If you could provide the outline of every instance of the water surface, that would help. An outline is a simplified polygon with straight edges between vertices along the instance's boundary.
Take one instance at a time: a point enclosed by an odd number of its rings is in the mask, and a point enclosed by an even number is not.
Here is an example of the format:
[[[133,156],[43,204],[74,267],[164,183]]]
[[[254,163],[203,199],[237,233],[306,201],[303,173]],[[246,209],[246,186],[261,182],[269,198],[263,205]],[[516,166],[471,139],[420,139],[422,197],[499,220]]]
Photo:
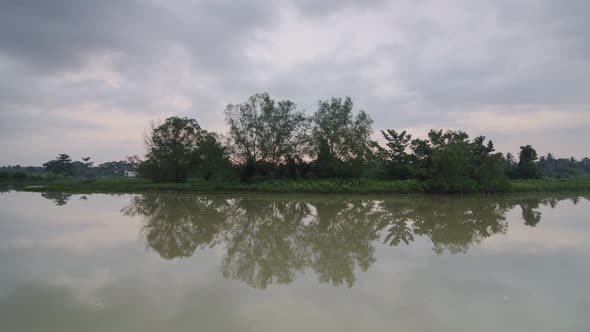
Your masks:
[[[492,196],[288,196],[157,194],[135,195],[77,195],[46,193],[4,192],[0,196],[0,331],[359,331],[376,330],[423,331],[588,331],[590,300],[590,258],[590,203],[588,195],[534,194]]]

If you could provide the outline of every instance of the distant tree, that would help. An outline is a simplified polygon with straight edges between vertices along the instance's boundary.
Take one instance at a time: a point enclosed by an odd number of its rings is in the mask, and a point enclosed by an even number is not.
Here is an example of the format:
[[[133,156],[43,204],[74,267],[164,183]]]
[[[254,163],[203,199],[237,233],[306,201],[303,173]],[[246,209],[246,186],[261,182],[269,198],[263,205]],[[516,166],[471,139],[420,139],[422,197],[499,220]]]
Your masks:
[[[131,166],[127,160],[122,160],[120,161],[111,161],[99,164],[96,168],[98,175],[105,177],[118,177],[124,175],[124,170]]]
[[[132,155],[130,156],[126,156],[126,158],[125,158],[130,168],[137,168],[141,164],[142,160],[140,156],[136,155]]]
[[[86,166],[88,168],[92,167],[94,163],[90,161],[91,157],[83,157],[82,160]]]
[[[73,163],[69,155],[62,153],[57,156],[56,159],[47,162],[43,164],[43,167],[46,172],[50,172],[58,174],[67,175],[73,175],[74,167]]]
[[[535,162],[538,158],[536,150],[530,145],[520,146],[519,160],[517,168],[517,174],[519,178],[526,179],[536,179],[540,178],[541,174]]]
[[[146,146],[148,151],[146,157],[145,165],[146,173],[155,181],[163,181],[182,182],[186,181],[190,167],[199,161],[195,157],[199,145],[203,140],[207,133],[199,125],[197,121],[193,119],[174,117],[169,117],[162,125],[152,128],[151,132],[145,140]]]

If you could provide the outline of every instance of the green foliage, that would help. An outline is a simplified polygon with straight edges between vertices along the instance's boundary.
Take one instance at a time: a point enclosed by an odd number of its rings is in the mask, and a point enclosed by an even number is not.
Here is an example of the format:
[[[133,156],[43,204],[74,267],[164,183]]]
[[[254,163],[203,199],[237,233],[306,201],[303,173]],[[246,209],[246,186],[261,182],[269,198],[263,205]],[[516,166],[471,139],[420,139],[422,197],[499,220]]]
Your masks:
[[[386,141],[386,149],[376,144],[374,145],[377,150],[376,156],[382,165],[384,171],[382,172],[384,178],[396,180],[412,178],[413,174],[411,164],[415,159],[415,157],[409,154],[408,151],[411,141],[412,136],[405,131],[399,133],[392,129],[388,129],[385,131],[380,131]]]
[[[364,111],[360,111],[355,117],[353,114],[353,102],[348,96],[343,100],[340,98],[331,98],[330,100],[320,101],[318,105],[318,109],[312,117],[312,149],[311,154],[315,155],[320,152],[322,146],[327,149],[332,158],[342,161],[357,160],[365,160],[370,152],[371,143],[370,136],[372,132],[371,128],[373,121]]]
[[[66,176],[72,176],[74,171],[74,165],[69,155],[62,153],[57,156],[55,160],[47,161],[43,166],[46,172],[51,172],[56,174],[60,174]]]
[[[516,171],[517,178],[522,179],[538,179],[541,175],[540,171],[535,162],[538,159],[536,150],[530,145],[520,146],[519,160]]]
[[[195,153],[199,144],[205,133],[194,119],[174,117],[170,117],[161,125],[152,129],[150,135],[146,139],[147,153],[144,165],[144,173],[154,181],[167,182],[185,182],[188,175],[188,171],[190,167],[195,161]]]
[[[351,98],[332,98],[318,102],[318,108],[312,116],[308,116],[289,100],[274,101],[267,93],[257,93],[241,104],[229,104],[225,110],[225,119],[229,129],[226,137],[202,129],[195,119],[173,117],[166,119],[162,125],[153,128],[146,139],[147,153],[143,162],[137,155],[121,161],[111,161],[95,166],[90,157],[83,157],[81,161],[74,161],[65,153],[42,165],[46,174],[58,174],[62,177],[93,179],[123,177],[126,170],[137,170],[141,176],[156,182],[182,183],[191,178],[212,181],[212,186],[244,190],[267,190],[265,182],[275,185],[275,181],[306,179],[314,192],[317,182],[326,186],[325,192],[347,191],[340,181],[348,179],[359,179],[359,191],[411,191],[444,193],[499,192],[512,190],[508,179],[538,179],[542,177],[567,178],[590,177],[590,159],[555,159],[551,153],[537,161],[537,153],[531,145],[521,146],[518,161],[510,154],[495,153],[494,144],[481,136],[470,139],[468,134],[462,131],[430,130],[427,139],[413,138],[407,131],[381,130],[385,145],[381,146],[371,139],[373,121],[364,111],[354,112]],[[34,178],[31,174],[41,169],[34,167],[22,168],[18,166],[0,167],[0,178],[23,181]],[[305,191],[307,184],[286,182],[286,186]],[[250,186],[240,187],[232,182],[237,179]],[[383,180],[393,181],[390,187],[383,185]],[[362,181],[373,181],[370,187],[364,186]],[[18,173],[2,173],[1,170]],[[184,186],[173,186],[185,190]]]
[[[331,193],[364,194],[415,193],[430,193],[432,189],[427,182],[414,179],[394,181],[379,181],[364,179],[332,179],[310,180],[270,180],[250,184],[228,181],[216,181],[190,180],[184,183],[155,183],[146,179],[134,178],[127,179],[98,179],[92,182],[73,180],[48,182],[38,185],[25,188],[26,191],[47,192],[94,193],[138,193],[156,191],[171,191],[205,193],[232,192],[290,193],[310,193],[327,194]],[[558,191],[566,192],[577,191],[590,191],[590,179],[578,179],[574,180],[522,180],[510,181],[510,186],[501,192],[535,192]],[[479,188],[475,188],[474,192],[479,192]]]
[[[44,182],[57,180],[64,179],[63,175],[49,172],[47,173],[34,173],[23,171],[6,171],[0,170],[0,182]]]
[[[139,167],[140,163],[137,156],[131,157],[133,164],[129,160],[111,161],[99,164],[98,167],[92,167],[91,169],[97,177],[107,177],[105,178],[114,177],[123,177],[125,169],[134,169]]]
[[[306,132],[309,128],[309,120],[302,111],[298,111],[294,103],[287,100],[276,102],[266,93],[260,93],[252,96],[244,103],[235,105],[231,104],[225,109],[226,122],[229,126],[229,148],[235,164],[240,165],[240,177],[244,182],[251,181],[254,176],[266,176],[268,166],[270,166],[270,173],[276,177],[278,168],[286,164],[288,160],[302,159],[306,152],[308,136]]]
[[[510,192],[539,192],[562,191],[590,191],[590,179],[547,179],[543,180],[517,180],[511,181],[511,185]]]
[[[229,160],[227,148],[221,144],[216,134],[212,133],[206,133],[203,137],[195,152],[196,156],[197,166],[195,172],[197,176],[207,180],[209,180],[215,177],[223,177],[227,178],[230,177],[230,169],[231,165]]]
[[[564,178],[577,178],[590,177],[590,158],[584,158],[578,161],[574,158],[555,158],[552,153],[548,153],[546,156],[542,156],[537,163],[537,165],[541,173],[544,177],[557,178],[557,179]]]
[[[228,162],[226,150],[218,141],[217,136],[202,129],[195,119],[172,117],[165,120],[164,124],[152,129],[150,136],[146,139],[147,153],[145,161],[140,165],[140,173],[156,182],[185,182],[192,170],[204,178],[209,179],[213,177],[216,172],[226,169]]]
[[[385,148],[378,146],[376,155],[385,171],[386,178],[399,179],[414,178],[423,181],[428,191],[437,192],[474,192],[478,191],[491,192],[508,190],[509,183],[504,173],[501,154],[493,154],[494,148],[492,141],[485,142],[485,137],[481,136],[471,141],[466,133],[461,131],[453,131],[431,130],[428,135],[428,140],[416,139],[412,140],[410,135],[403,131],[399,133],[393,130],[381,131],[387,143]]]

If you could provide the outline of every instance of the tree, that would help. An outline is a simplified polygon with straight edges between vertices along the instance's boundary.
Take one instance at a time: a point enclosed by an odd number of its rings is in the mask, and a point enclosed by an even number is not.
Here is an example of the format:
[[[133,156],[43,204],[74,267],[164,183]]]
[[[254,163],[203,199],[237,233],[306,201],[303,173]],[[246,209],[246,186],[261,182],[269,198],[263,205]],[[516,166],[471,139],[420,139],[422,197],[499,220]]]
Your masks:
[[[196,151],[196,157],[199,176],[207,180],[211,179],[216,173],[221,174],[227,174],[231,166],[228,155],[227,147],[222,145],[217,135],[213,133],[206,133],[203,137]]]
[[[126,161],[130,168],[137,168],[142,162],[141,157],[137,155],[134,155],[130,156],[126,156]]]
[[[283,100],[276,103],[272,102],[273,107],[264,108],[262,113],[260,130],[261,136],[261,158],[276,167],[280,163],[284,163],[287,158],[296,158],[302,155],[304,150],[302,149],[306,139],[306,130],[308,126],[308,119],[303,112],[296,109],[296,105],[292,102],[287,100]]]
[[[311,146],[310,155],[318,157],[318,164],[326,165],[325,160],[332,160],[328,173],[334,176],[349,176],[354,175],[359,176],[362,171],[363,164],[368,160],[373,143],[370,138],[372,131],[373,120],[364,111],[360,111],[355,117],[353,113],[353,103],[349,96],[344,99],[334,97],[329,100],[319,101],[318,109],[312,117]],[[342,161],[349,164],[343,166]]]
[[[418,179],[425,180],[429,190],[439,192],[497,191],[506,189],[509,185],[502,164],[502,154],[494,153],[494,146],[492,141],[485,142],[485,137],[480,136],[470,141],[468,134],[462,131],[453,131],[431,130],[428,135],[428,140],[416,139],[409,142],[409,148],[413,151],[413,155],[408,156],[403,152],[408,145],[409,137],[393,132],[387,137],[391,143],[390,148],[391,153],[399,158],[409,159],[413,175]]]
[[[384,160],[386,172],[389,178],[396,179],[406,179],[412,176],[412,172],[409,166],[412,160],[412,156],[406,152],[410,145],[412,136],[405,131],[399,133],[392,129],[388,129],[385,131],[380,131],[387,142],[386,145],[387,149],[382,148],[378,149],[382,159]]]
[[[526,179],[538,179],[541,175],[538,167],[535,162],[538,159],[536,150],[530,145],[520,146],[519,160],[517,168],[517,174],[519,178]]]
[[[91,157],[83,157],[81,158],[86,167],[89,168],[93,166],[94,162],[92,162],[90,161]]]
[[[120,161],[111,161],[99,164],[96,168],[97,174],[104,177],[124,176],[124,170],[130,167],[133,167],[128,160],[122,160]]]
[[[225,114],[226,123],[229,127],[229,139],[234,161],[240,164],[254,164],[261,156],[260,147],[262,139],[260,117],[264,109],[273,108],[273,102],[267,94],[256,94],[250,97],[247,102],[235,105],[231,104],[226,107]]]
[[[73,175],[74,167],[73,163],[69,155],[62,153],[57,156],[55,160],[49,161],[43,164],[43,167],[46,172],[52,172],[57,174],[68,175]]]
[[[196,152],[199,146],[207,134],[207,132],[201,128],[196,120],[187,118],[170,117],[161,125],[152,129],[150,134],[145,141],[148,150],[144,167],[146,174],[155,181],[164,181],[183,182],[187,179],[189,168],[197,163]]]
[[[229,138],[231,151],[234,161],[242,166],[243,174],[242,178],[245,180],[253,176],[257,169],[257,164],[266,163],[272,168],[272,173],[276,176],[276,170],[278,166],[285,163],[290,159],[297,159],[305,153],[306,130],[308,126],[308,119],[303,112],[297,110],[296,105],[292,102],[287,100],[276,102],[266,93],[260,93],[252,96],[244,103],[235,105],[231,104],[227,106],[225,111],[226,122],[229,126]]]

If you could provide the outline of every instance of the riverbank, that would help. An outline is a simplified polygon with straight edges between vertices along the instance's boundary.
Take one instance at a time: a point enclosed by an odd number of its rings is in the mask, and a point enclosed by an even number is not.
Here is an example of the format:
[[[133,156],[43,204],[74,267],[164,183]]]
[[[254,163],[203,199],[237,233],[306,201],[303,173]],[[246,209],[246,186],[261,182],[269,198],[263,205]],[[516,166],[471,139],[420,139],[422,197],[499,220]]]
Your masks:
[[[330,194],[334,193],[345,194],[427,193],[431,191],[426,183],[414,180],[394,181],[378,181],[362,179],[350,180],[305,180],[295,181],[291,180],[269,181],[252,184],[243,184],[236,182],[190,181],[183,183],[156,183],[142,179],[99,179],[97,180],[74,180],[49,182],[40,184],[34,183],[22,185],[20,190],[35,192],[101,193],[136,193],[166,191],[208,193],[252,192],[265,193],[307,193]],[[575,180],[521,180],[511,181],[509,188],[504,192],[542,192],[565,191],[590,191],[590,179],[577,179]]]

